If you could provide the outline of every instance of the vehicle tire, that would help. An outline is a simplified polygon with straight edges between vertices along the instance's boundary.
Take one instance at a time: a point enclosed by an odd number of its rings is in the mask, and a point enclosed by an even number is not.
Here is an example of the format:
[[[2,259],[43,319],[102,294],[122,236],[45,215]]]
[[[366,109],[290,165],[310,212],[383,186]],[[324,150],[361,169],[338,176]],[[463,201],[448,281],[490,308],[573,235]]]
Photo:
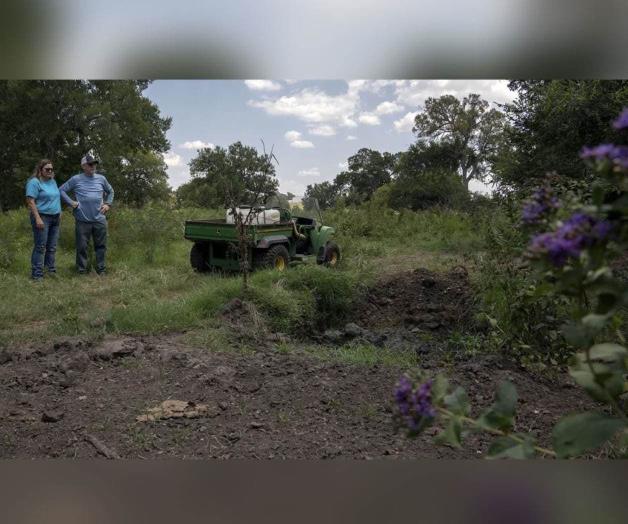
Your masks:
[[[332,268],[337,266],[340,261],[340,250],[337,244],[333,242],[328,242],[325,252],[325,256],[323,264],[328,267]]]
[[[211,268],[210,267],[208,262],[209,256],[209,245],[206,243],[196,242],[192,247],[190,254],[190,263],[192,267],[195,271],[203,273],[205,272],[209,272]]]
[[[275,245],[260,255],[258,266],[269,269],[274,269],[280,271],[285,271],[287,268],[290,260],[290,256],[288,251],[284,245]]]

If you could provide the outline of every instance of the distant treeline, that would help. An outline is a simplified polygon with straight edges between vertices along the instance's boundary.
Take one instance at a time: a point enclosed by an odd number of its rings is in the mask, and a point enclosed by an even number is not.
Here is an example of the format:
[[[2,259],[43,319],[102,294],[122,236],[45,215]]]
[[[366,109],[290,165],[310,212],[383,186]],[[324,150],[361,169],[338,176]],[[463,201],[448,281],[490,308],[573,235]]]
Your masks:
[[[493,107],[475,93],[460,99],[450,95],[427,99],[415,118],[413,130],[416,140],[406,151],[391,153],[362,148],[348,159],[346,168],[331,181],[308,185],[305,197],[315,197],[324,209],[338,204],[357,205],[370,200],[376,194],[391,208],[421,209],[433,206],[458,207],[470,200],[469,185],[475,180],[493,182],[501,193],[526,193],[551,171],[553,185],[586,191],[593,175],[577,156],[582,145],[622,141],[608,124],[628,103],[628,82],[599,80],[515,80],[508,85],[516,95],[514,102]],[[268,156],[238,142],[216,151],[200,150],[190,163],[191,181],[171,192],[163,156],[170,148],[166,135],[172,120],[161,115],[158,107],[142,94],[148,85],[147,81],[0,81],[0,211],[22,206],[24,185],[38,159],[47,157],[54,162],[59,183],[79,171],[78,158],[91,149],[101,158],[101,168],[115,188],[117,201],[138,207],[152,201],[168,200],[178,206],[224,207],[226,187],[230,187],[229,181],[215,175],[219,166],[226,167],[233,177],[247,178],[253,166],[265,165],[264,174],[272,186],[275,174]],[[294,195],[279,193],[272,203],[283,205]]]

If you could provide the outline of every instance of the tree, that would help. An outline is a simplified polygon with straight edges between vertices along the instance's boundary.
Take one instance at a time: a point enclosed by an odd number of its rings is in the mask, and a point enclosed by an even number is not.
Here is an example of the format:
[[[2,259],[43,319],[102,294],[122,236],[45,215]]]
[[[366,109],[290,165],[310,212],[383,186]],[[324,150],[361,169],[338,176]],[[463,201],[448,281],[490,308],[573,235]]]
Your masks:
[[[270,196],[266,203],[266,207],[277,207],[286,209],[290,209],[290,202],[295,196],[293,193],[289,192],[285,194],[278,192],[274,193],[276,194]]]
[[[334,206],[339,196],[339,191],[338,187],[334,182],[325,181],[324,182],[308,185],[304,194],[303,200],[307,201],[311,199],[317,199],[320,209],[327,209]]]
[[[524,81],[518,80],[509,82],[509,89],[517,92],[517,99],[512,103],[504,106],[509,125],[506,131],[505,145],[494,168],[497,180],[504,187],[519,189],[538,185],[548,172],[556,172],[564,184],[570,181],[586,186],[593,177],[592,170],[578,157],[582,145],[613,142],[620,139],[617,132],[609,124],[628,103],[628,80],[546,80]]]
[[[390,205],[394,208],[425,209],[436,205],[454,207],[463,203],[468,199],[468,192],[457,173],[457,163],[455,155],[454,146],[448,142],[434,143],[419,143],[410,146],[408,150],[400,154],[395,169],[395,179],[391,186],[389,198]]]
[[[190,172],[193,177],[204,179],[210,186],[214,187],[222,199],[223,205],[233,214],[238,235],[238,250],[244,290],[248,288],[249,256],[250,240],[247,233],[248,228],[254,216],[255,208],[265,203],[268,198],[275,194],[278,188],[273,160],[275,159],[273,152],[260,154],[255,148],[244,145],[239,141],[226,148],[221,147],[201,149],[195,158],[190,161]],[[246,215],[236,210],[244,205],[250,206]]]
[[[120,189],[116,190],[116,195],[120,200],[136,207],[142,207],[150,201],[160,201],[167,200],[171,194],[171,190],[167,182],[166,166],[162,156],[151,152],[136,152],[122,163],[119,174],[120,181],[125,182],[119,184]]]
[[[493,108],[489,109],[489,104],[477,94],[470,94],[461,101],[452,95],[444,95],[438,98],[427,98],[423,111],[416,115],[413,130],[419,141],[445,143],[449,146],[456,161],[458,173],[467,191],[471,180],[485,180],[490,173],[490,166],[498,150],[504,126],[504,118],[501,112]]]
[[[162,117],[157,106],[141,94],[149,84],[145,81],[78,81],[0,81],[0,172],[3,176],[3,183],[0,187],[0,208],[5,209],[19,207],[23,202],[23,187],[35,164],[40,158],[48,157],[54,162],[58,182],[62,183],[80,170],[79,160],[88,150],[93,150],[101,160],[100,171],[106,174],[123,202],[128,197],[137,203],[137,172],[143,171],[142,188],[150,195],[164,195],[165,165],[159,163],[155,158],[169,150],[169,144],[165,135],[171,124],[171,119]]]
[[[367,148],[363,148],[348,159],[348,169],[337,175],[334,183],[338,190],[339,194],[345,197],[349,204],[359,204],[367,201],[378,188],[391,181],[396,155],[386,152],[382,153]]]
[[[212,186],[203,178],[194,178],[178,187],[175,193],[177,207],[199,207],[211,209],[223,206],[224,202],[222,198],[217,192],[216,188]]]

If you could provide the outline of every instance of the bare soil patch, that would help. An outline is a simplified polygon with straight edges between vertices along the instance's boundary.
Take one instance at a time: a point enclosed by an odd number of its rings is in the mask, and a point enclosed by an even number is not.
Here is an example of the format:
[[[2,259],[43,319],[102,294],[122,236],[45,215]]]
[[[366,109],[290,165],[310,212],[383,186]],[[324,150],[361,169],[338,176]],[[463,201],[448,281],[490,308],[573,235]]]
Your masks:
[[[254,354],[214,353],[182,344],[179,336],[107,339],[96,344],[69,339],[35,349],[9,349],[0,360],[0,458],[66,457],[71,458],[111,457],[134,458],[293,458],[316,459],[339,458],[460,458],[483,457],[489,442],[484,435],[470,437],[463,451],[433,445],[430,433],[414,441],[394,434],[391,422],[392,391],[402,369],[377,365],[350,365],[325,361],[303,352],[282,353],[270,342],[261,345]],[[547,443],[554,422],[566,412],[582,410],[591,404],[572,384],[547,381],[493,358],[474,361],[459,360],[445,370],[453,382],[465,386],[477,410],[490,404],[496,382],[508,378],[519,388],[520,403],[516,429],[536,433],[542,443]],[[141,417],[168,400],[178,400],[190,416]],[[433,372],[441,371],[437,353],[421,355],[421,366]],[[422,286],[426,274],[416,273],[411,278]],[[447,293],[462,299],[463,292],[452,289]],[[463,281],[463,277],[451,277],[452,286]],[[392,321],[385,309],[379,319]]]
[[[371,329],[380,329],[398,327],[438,333],[445,333],[455,328],[460,329],[469,328],[473,322],[473,294],[469,283],[467,270],[462,266],[458,266],[446,273],[436,273],[423,268],[391,275],[381,280],[368,291],[365,301],[357,307],[354,316],[356,322],[362,326]]]

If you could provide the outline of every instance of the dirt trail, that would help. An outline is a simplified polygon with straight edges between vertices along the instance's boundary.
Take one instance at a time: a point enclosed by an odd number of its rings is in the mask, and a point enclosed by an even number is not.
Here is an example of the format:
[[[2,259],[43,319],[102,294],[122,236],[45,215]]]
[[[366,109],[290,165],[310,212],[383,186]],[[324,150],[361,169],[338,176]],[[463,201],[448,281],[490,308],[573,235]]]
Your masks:
[[[284,336],[265,332],[262,320],[244,302],[232,301],[221,313],[236,337],[260,340],[255,352],[244,354],[228,348],[200,349],[183,344],[181,335],[106,339],[94,345],[77,339],[64,340],[37,348],[15,348],[0,353],[0,457],[90,457],[155,458],[159,457],[232,458],[457,458],[482,457],[489,443],[484,435],[471,436],[463,451],[433,445],[435,428],[414,442],[394,433],[391,421],[392,390],[404,369],[379,365],[352,365],[320,359],[292,341],[293,351],[282,353]],[[497,358],[446,353],[445,337],[454,329],[463,330],[473,327],[472,296],[465,268],[456,268],[443,275],[420,269],[387,276],[370,290],[364,302],[356,307],[353,321],[343,329],[325,333],[318,341],[331,349],[356,338],[369,338],[389,350],[410,349],[416,353],[416,364],[432,372],[444,371],[453,383],[465,386],[476,411],[490,405],[496,383],[504,379],[512,380],[519,390],[520,402],[516,430],[534,433],[546,445],[553,424],[565,413],[585,409],[590,403],[572,384],[545,380]],[[240,331],[252,325],[255,333]]]

